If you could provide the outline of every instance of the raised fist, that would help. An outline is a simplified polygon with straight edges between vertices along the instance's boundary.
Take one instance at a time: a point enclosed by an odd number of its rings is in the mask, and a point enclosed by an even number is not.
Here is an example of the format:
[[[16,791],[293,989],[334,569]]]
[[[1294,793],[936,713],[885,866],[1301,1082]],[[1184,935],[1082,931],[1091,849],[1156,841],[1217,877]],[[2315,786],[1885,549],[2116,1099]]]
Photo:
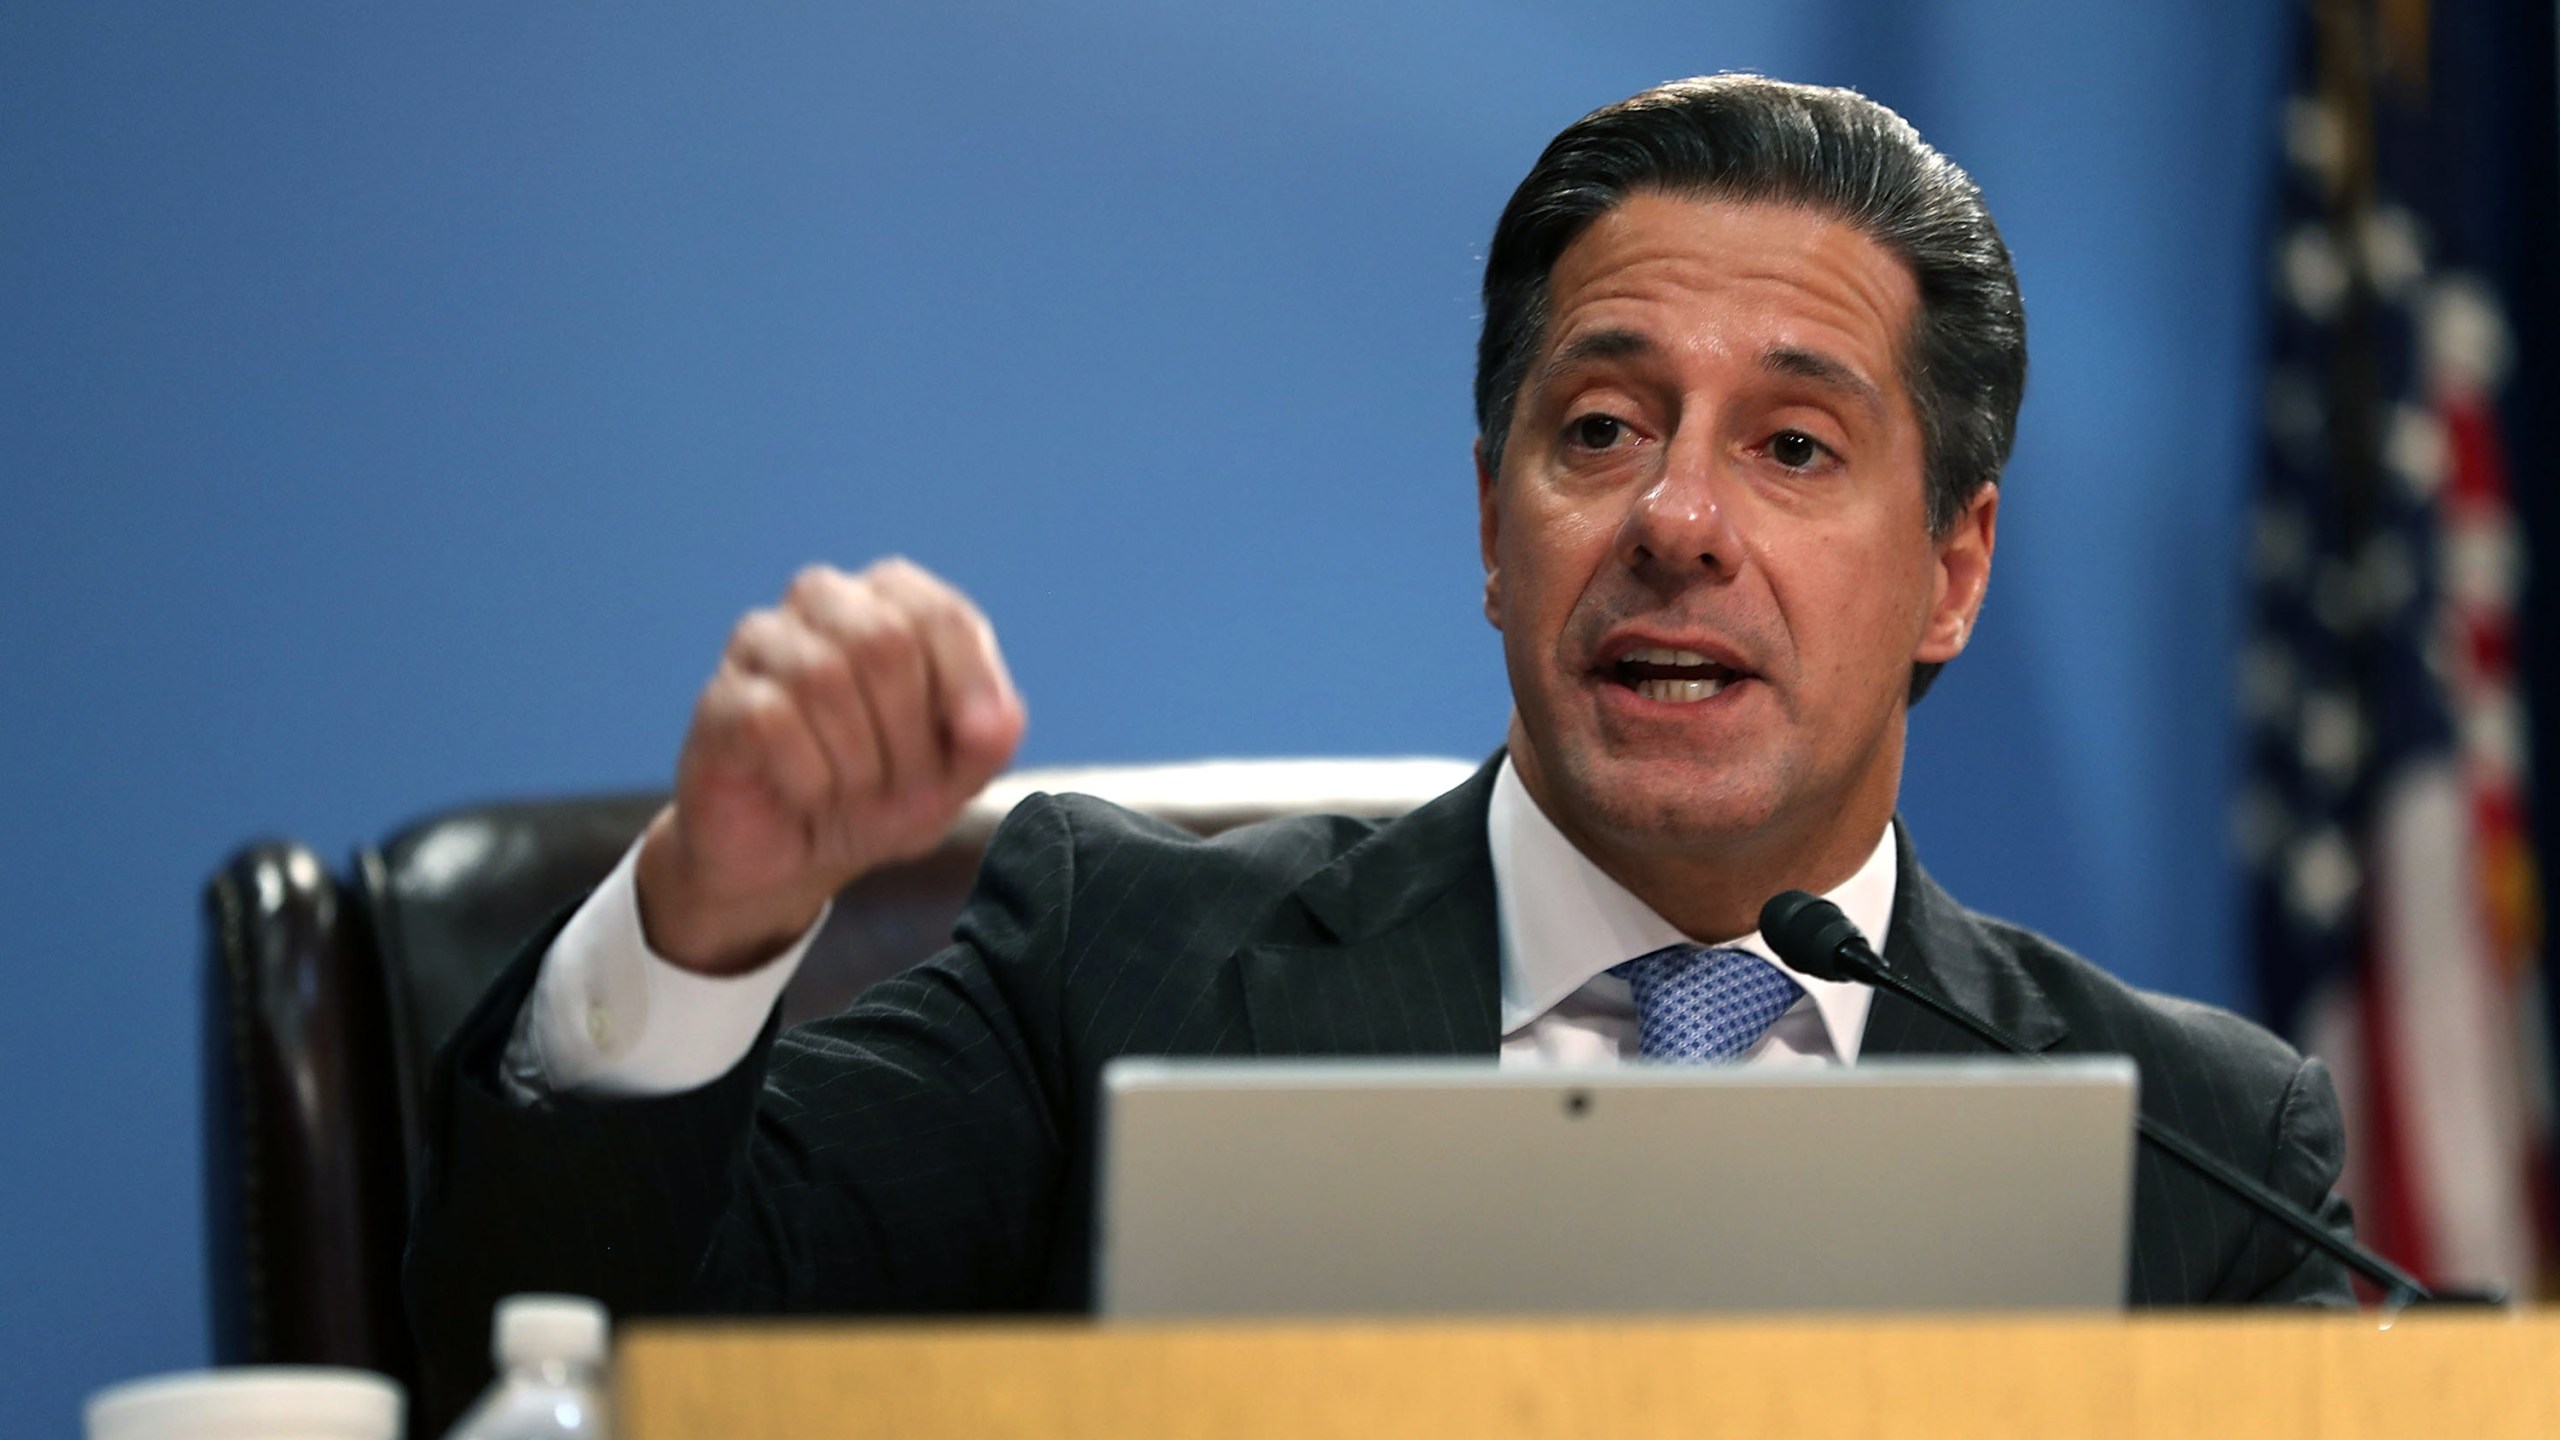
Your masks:
[[[791,944],[839,888],[878,866],[929,851],[962,807],[1011,761],[1027,720],[986,619],[963,594],[916,565],[893,557],[851,575],[820,565],[800,572],[778,607],[750,612],[736,626],[717,670],[700,695],[678,763],[674,798],[648,829],[636,867],[641,916],[651,948],[675,963],[708,974],[738,973],[761,964]]]

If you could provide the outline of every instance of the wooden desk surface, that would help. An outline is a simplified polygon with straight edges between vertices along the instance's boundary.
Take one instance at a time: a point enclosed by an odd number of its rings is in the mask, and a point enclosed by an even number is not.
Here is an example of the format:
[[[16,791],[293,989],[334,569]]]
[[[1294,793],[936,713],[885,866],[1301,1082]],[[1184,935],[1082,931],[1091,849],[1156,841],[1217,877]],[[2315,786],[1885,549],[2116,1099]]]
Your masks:
[[[1582,1437],[2034,1437],[2190,1437],[2553,1440],[2560,1435],[2560,1311],[2446,1312],[2400,1316],[2224,1312],[2128,1317],[1839,1318],[1144,1325],[1135,1324],[768,1322],[632,1326],[618,1350],[618,1422],[626,1440],[772,1440],[935,1435],[1111,1440],[1145,1437]]]

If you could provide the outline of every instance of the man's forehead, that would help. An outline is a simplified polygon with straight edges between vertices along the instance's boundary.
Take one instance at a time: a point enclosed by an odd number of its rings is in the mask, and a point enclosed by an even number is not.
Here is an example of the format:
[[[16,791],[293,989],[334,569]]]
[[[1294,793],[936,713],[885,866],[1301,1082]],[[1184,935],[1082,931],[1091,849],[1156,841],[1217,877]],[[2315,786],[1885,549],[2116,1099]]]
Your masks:
[[[1549,320],[1532,386],[1583,366],[1637,359],[1704,344],[1727,348],[1771,371],[1843,390],[1862,403],[1885,404],[1885,387],[1899,383],[1899,361],[1918,309],[1917,282],[1906,262],[1851,223],[1824,212],[1791,204],[1639,191],[1595,219],[1559,255],[1549,272]]]

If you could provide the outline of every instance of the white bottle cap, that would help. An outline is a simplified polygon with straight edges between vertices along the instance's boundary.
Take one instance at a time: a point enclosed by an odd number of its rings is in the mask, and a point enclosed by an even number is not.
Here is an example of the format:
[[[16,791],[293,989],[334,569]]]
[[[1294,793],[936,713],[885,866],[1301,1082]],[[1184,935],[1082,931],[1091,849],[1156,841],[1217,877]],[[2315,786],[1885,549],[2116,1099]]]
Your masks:
[[[604,1363],[608,1325],[605,1307],[591,1298],[558,1294],[522,1294],[507,1297],[497,1304],[493,1353],[500,1367],[555,1361],[592,1365]]]

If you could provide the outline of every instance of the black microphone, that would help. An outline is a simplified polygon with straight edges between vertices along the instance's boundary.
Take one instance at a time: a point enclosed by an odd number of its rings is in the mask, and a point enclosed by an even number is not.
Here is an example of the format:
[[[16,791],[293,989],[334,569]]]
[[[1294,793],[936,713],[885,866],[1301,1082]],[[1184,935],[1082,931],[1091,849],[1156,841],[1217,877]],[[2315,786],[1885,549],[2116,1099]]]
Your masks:
[[[1837,906],[1801,890],[1787,890],[1769,900],[1759,916],[1762,937],[1791,968],[1817,979],[1861,983],[1897,993],[2000,1050],[2038,1060],[2049,1060],[1994,1024],[1893,969]],[[2435,1294],[2415,1278],[2372,1251],[2327,1231],[2309,1212],[2255,1178],[2206,1151],[2180,1133],[2137,1112],[2136,1125],[2140,1137],[2286,1227],[2384,1290],[2388,1306],[2428,1303],[2504,1304],[2505,1296],[2492,1292]]]

